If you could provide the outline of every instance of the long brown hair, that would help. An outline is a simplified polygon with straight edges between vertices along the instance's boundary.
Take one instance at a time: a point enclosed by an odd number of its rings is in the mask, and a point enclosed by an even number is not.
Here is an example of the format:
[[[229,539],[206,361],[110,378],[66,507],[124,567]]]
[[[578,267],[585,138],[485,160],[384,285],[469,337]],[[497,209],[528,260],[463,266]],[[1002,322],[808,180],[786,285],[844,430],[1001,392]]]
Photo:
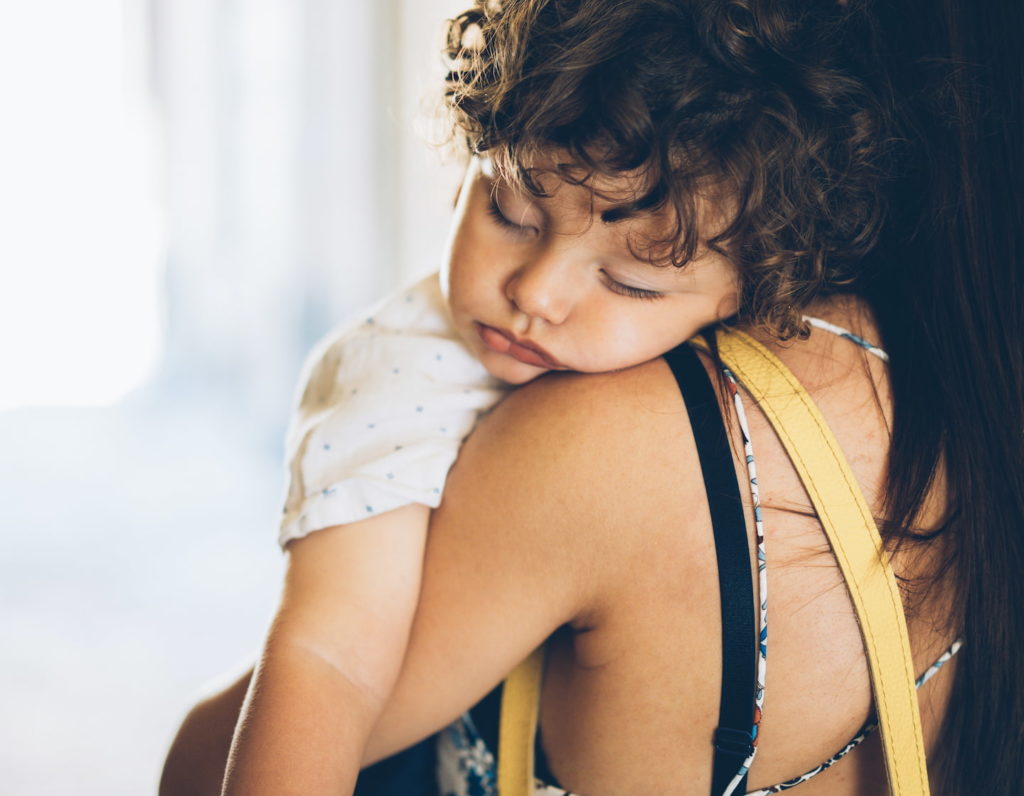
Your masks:
[[[810,301],[829,292],[854,292],[869,301],[890,355],[895,412],[882,531],[891,547],[941,537],[948,558],[935,578],[950,577],[957,608],[948,629],[966,636],[936,764],[946,793],[1011,793],[1024,783],[1024,344],[1022,109],[1021,4],[1013,0],[967,5],[967,0],[899,0],[891,3],[778,0],[480,0],[449,25],[447,100],[455,134],[470,152],[488,152],[504,177],[540,194],[535,157],[554,150],[566,153],[567,164],[553,166],[563,179],[585,183],[593,174],[643,173],[647,190],[624,214],[669,208],[676,227],[664,239],[642,241],[652,261],[683,267],[703,244],[729,255],[741,270],[741,316],[784,338],[807,333],[799,316]],[[724,231],[707,241],[698,237],[698,197],[728,195],[737,210]],[[940,528],[920,530],[917,520],[941,462],[948,487],[948,513]]]
[[[1019,2],[904,1],[875,9],[892,43],[888,56],[908,142],[904,174],[893,190],[894,218],[880,247],[891,266],[865,287],[892,358],[891,376],[895,405],[886,508],[890,534],[912,525],[939,460],[945,463],[950,513],[944,529],[950,553],[946,568],[955,582],[958,611],[952,619],[966,636],[936,764],[947,793],[1019,793],[1024,781],[1024,431],[1024,203],[1024,60],[1021,56],[1024,8]]]

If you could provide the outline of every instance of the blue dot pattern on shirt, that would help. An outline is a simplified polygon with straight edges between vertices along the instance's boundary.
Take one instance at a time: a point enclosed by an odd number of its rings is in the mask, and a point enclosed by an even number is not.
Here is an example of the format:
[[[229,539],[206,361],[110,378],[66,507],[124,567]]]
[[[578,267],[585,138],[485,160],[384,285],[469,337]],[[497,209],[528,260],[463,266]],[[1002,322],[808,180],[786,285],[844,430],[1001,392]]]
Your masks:
[[[371,374],[375,371],[379,382],[371,380],[366,384],[338,379],[326,387],[341,403],[351,404],[352,417],[364,431],[355,438],[356,445],[349,445],[341,434],[342,428],[335,425],[333,437],[327,424],[321,425],[322,436],[316,441],[325,455],[316,457],[308,463],[312,469],[322,468],[320,484],[320,497],[324,502],[322,511],[347,513],[353,511],[358,515],[358,502],[353,506],[341,497],[348,494],[347,483],[352,474],[345,471],[350,448],[355,451],[364,443],[372,448],[375,439],[385,444],[376,449],[383,465],[389,443],[394,452],[403,452],[406,445],[395,444],[393,434],[400,439],[405,427],[404,423],[395,423],[396,418],[391,417],[397,407],[374,404],[378,392],[399,405],[411,397],[421,398],[425,403],[406,405],[406,422],[411,421],[411,427],[416,428],[415,415],[420,414],[420,432],[427,432],[421,441],[417,436],[410,448],[419,451],[422,444],[442,446],[446,452],[454,438],[462,431],[461,427],[449,429],[447,416],[444,425],[434,425],[433,435],[429,433],[430,423],[423,422],[429,417],[435,423],[434,415],[447,408],[444,401],[461,391],[465,397],[453,403],[453,409],[464,403],[469,404],[475,395],[486,401],[487,392],[464,380],[466,367],[463,358],[443,346],[450,344],[448,339],[439,342],[436,337],[428,344],[426,339],[406,344],[403,339],[395,340],[394,344],[402,346],[394,356],[387,353],[390,349],[384,346],[375,362],[367,362]],[[355,333],[364,341],[385,340],[390,336],[401,335],[406,341],[409,337],[405,329],[399,328],[393,322],[404,312],[404,319],[413,324],[409,329],[409,334],[419,334],[419,313],[425,303],[433,307],[433,299],[426,301],[418,293],[405,293],[396,297],[404,306],[392,304],[390,309],[399,308],[399,316],[388,315],[382,312],[364,316],[363,328]],[[444,486],[429,487],[429,481],[439,479],[432,460],[427,468],[417,459],[413,464],[395,462],[392,470],[377,469],[377,479],[382,472],[390,486],[378,485],[389,494],[408,479],[409,485],[433,495],[433,499],[422,501],[431,504],[438,502]],[[415,395],[415,379],[427,379],[432,385],[442,383],[441,399],[435,402],[429,394]],[[364,504],[364,517],[378,513],[378,504]],[[474,406],[465,408],[476,417],[483,412]],[[389,370],[392,375],[402,375],[403,379],[385,380]],[[308,523],[311,519],[303,513],[299,520],[300,524]],[[351,402],[344,402],[343,397],[346,393],[354,398]],[[404,394],[406,380],[410,381],[410,392]],[[458,342],[455,332],[450,329],[452,342]],[[353,400],[357,394],[361,400],[370,399],[364,404]],[[380,416],[380,421],[369,421],[376,412]],[[386,511],[391,505],[380,504],[380,511]],[[402,359],[407,346],[411,355]],[[413,410],[413,417],[408,417],[409,408]],[[456,389],[446,393],[445,387]],[[307,497],[317,496],[313,490]],[[396,391],[395,384],[402,384]],[[374,347],[380,343],[368,343]],[[400,471],[403,479],[397,478]],[[348,430],[355,431],[350,424]]]

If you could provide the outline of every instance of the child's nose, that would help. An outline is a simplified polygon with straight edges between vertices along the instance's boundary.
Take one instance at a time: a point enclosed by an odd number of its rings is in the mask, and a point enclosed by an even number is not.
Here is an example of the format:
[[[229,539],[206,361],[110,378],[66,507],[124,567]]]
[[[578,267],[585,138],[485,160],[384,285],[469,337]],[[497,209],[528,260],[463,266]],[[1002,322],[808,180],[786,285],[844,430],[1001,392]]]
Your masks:
[[[551,324],[562,324],[571,314],[579,287],[576,283],[578,276],[563,252],[563,256],[539,257],[520,267],[510,276],[505,287],[505,295],[519,311],[532,318],[539,318]]]

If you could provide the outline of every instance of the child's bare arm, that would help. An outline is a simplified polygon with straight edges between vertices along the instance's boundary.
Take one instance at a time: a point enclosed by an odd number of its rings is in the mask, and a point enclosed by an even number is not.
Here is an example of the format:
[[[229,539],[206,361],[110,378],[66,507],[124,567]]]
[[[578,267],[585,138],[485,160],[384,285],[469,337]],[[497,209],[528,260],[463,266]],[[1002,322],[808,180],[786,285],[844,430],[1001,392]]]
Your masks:
[[[353,787],[367,738],[398,676],[419,591],[429,508],[414,504],[340,528],[328,529],[292,543],[284,593],[243,707],[230,754],[223,794],[338,793]],[[300,554],[301,547],[328,530],[334,539],[330,559]]]
[[[432,518],[415,623],[399,679],[365,743],[348,744],[306,728],[290,729],[271,752],[286,759],[271,789],[281,793],[342,793],[338,781],[349,784],[360,749],[364,766],[382,759],[438,730],[480,699],[555,628],[578,619],[594,627],[605,601],[629,592],[628,573],[649,543],[645,535],[651,511],[660,511],[659,495],[670,494],[684,505],[701,500],[703,481],[684,477],[697,452],[680,460],[675,452],[690,439],[675,383],[662,362],[605,377],[553,376],[514,394],[485,419],[464,447],[446,488],[446,501]],[[202,774],[216,776],[218,787],[224,771],[223,726],[235,722],[247,676],[191,713],[168,759],[161,794],[202,794]],[[352,560],[343,526],[316,532],[293,548],[289,566],[301,572],[313,567],[329,590],[345,585],[331,573]],[[318,686],[315,679],[280,684],[279,700],[309,699],[315,707],[313,718],[328,725],[353,718],[361,708],[338,685]],[[381,563],[370,569],[385,578],[401,544]],[[334,667],[313,673],[325,682],[341,681]],[[245,727],[238,746],[254,748]],[[246,791],[233,778],[228,793]],[[665,454],[665,438],[677,441]],[[651,478],[652,466],[666,478]],[[289,577],[289,590],[302,582]]]

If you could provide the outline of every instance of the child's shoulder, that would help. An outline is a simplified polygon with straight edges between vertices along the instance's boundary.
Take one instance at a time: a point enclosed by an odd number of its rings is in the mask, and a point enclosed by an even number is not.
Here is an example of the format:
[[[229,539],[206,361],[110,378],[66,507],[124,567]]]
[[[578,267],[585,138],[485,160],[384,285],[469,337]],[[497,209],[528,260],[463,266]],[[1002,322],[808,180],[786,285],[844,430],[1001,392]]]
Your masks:
[[[401,394],[425,396],[456,391],[460,394],[483,390],[489,395],[499,387],[461,340],[451,321],[440,289],[438,275],[435,271],[393,292],[374,305],[332,330],[316,344],[307,357],[300,379],[300,405],[317,408],[357,400],[372,401],[375,396]]]
[[[440,288],[437,272],[432,272],[395,290],[369,307],[359,310],[325,334],[315,345],[307,356],[305,370],[307,377],[316,369],[335,371],[343,363],[361,363],[378,367],[412,356],[419,358],[427,348],[436,349],[432,354],[438,362],[453,354],[450,347],[459,345],[458,336],[451,322]]]
[[[440,287],[438,272],[434,272],[418,277],[396,289],[368,307],[356,312],[330,332],[321,343],[361,336],[374,337],[382,335],[425,334],[447,337],[455,334]]]

